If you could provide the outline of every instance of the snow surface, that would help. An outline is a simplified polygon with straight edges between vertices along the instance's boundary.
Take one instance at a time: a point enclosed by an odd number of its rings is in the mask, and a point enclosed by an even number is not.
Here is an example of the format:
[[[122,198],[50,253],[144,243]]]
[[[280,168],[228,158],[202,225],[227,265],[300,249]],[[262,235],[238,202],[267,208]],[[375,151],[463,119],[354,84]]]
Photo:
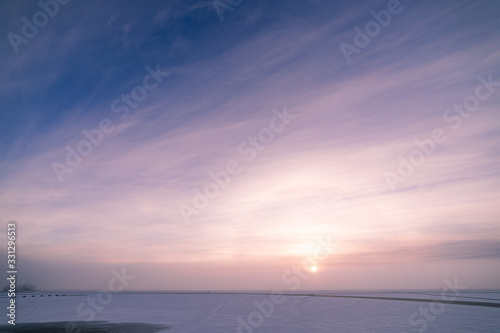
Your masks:
[[[170,333],[181,332],[199,332],[208,333],[239,332],[243,333],[262,332],[329,332],[363,333],[368,332],[384,333],[421,332],[468,332],[500,332],[500,307],[490,307],[450,304],[441,304],[442,308],[433,305],[434,316],[430,308],[431,303],[407,301],[351,298],[339,298],[304,296],[284,296],[283,303],[273,305],[274,309],[270,310],[271,296],[250,294],[181,294],[121,293],[112,295],[112,300],[101,294],[103,302],[111,302],[103,307],[100,311],[95,310],[95,316],[92,320],[101,320],[113,322],[138,322],[167,325],[172,327],[164,332]],[[16,323],[66,321],[87,321],[91,307],[86,304],[89,297],[97,298],[98,293],[73,292],[60,296],[61,292],[42,292],[31,294],[19,294],[16,303]],[[439,300],[440,291],[429,292],[381,293],[310,292],[316,295],[330,295],[404,298],[421,298]],[[463,292],[457,300],[496,303],[500,303],[500,292]],[[4,292],[0,297],[0,304],[6,314],[9,300]],[[255,303],[266,304],[264,314],[259,313]],[[87,310],[86,314],[80,316],[77,311],[79,306],[82,311]],[[7,318],[4,313],[1,325],[7,323]],[[418,311],[426,311],[428,319]],[[241,323],[241,319],[247,323],[246,328]],[[249,320],[253,323],[254,327],[248,324]]]

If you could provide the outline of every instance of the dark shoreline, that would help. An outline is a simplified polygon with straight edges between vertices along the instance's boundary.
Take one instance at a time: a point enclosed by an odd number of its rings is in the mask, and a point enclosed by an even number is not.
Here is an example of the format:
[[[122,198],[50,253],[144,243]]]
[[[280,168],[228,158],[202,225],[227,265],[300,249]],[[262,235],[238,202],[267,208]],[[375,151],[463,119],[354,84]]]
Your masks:
[[[88,321],[71,322],[66,321],[62,322],[32,323],[20,323],[15,325],[4,325],[0,326],[0,332],[7,333],[21,332],[26,333],[122,333],[134,333],[138,332],[145,333],[157,333],[168,329],[170,326],[142,323],[111,323],[104,321]]]

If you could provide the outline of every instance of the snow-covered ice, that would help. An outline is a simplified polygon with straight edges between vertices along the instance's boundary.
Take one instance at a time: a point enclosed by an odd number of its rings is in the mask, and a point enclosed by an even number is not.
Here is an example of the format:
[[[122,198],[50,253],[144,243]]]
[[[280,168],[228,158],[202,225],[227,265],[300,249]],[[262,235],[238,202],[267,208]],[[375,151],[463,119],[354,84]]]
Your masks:
[[[420,302],[391,300],[352,298],[339,298],[308,296],[283,296],[282,303],[273,303],[270,295],[209,293],[203,294],[179,294],[129,293],[113,294],[111,299],[102,298],[107,304],[94,309],[86,303],[89,297],[96,298],[97,293],[84,293],[72,292],[56,298],[55,293],[43,292],[18,297],[16,303],[16,323],[23,323],[69,321],[84,321],[90,318],[90,313],[95,313],[93,320],[119,323],[124,322],[159,324],[170,326],[169,333],[184,332],[222,333],[227,332],[290,332],[342,332],[349,333],[378,332],[382,333],[423,332],[469,333],[474,332],[500,332],[500,307],[492,307],[451,304],[441,304],[430,309],[430,302]],[[373,292],[369,293],[321,292],[312,292],[316,295],[366,296],[372,297],[407,298],[439,300],[440,292],[392,293]],[[491,303],[500,303],[500,293],[471,291],[462,293],[457,300]],[[0,300],[5,313],[8,299],[3,293]],[[4,324],[7,320],[4,313]]]

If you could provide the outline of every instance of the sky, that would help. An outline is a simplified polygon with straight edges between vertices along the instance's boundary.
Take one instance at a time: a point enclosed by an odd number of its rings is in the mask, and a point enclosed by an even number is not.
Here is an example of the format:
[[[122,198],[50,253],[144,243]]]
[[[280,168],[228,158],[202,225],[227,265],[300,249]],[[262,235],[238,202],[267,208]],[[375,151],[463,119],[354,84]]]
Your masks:
[[[471,289],[500,289],[500,20],[500,2],[491,0],[439,1],[339,1],[189,0],[153,1],[4,0],[0,4],[0,214],[4,231],[0,233],[0,253],[7,261],[7,222],[16,221],[18,281],[35,283],[41,289],[100,290],[119,272],[127,277],[126,290],[249,290],[440,289],[454,279]]]

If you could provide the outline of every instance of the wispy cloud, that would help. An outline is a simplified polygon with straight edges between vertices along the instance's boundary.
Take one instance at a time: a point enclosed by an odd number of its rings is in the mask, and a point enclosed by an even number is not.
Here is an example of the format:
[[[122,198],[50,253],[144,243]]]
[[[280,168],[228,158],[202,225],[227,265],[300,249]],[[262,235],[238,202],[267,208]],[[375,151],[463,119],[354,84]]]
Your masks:
[[[357,6],[318,3],[273,5],[260,2],[242,5],[231,20],[220,22],[210,3],[154,3],[150,9],[110,2],[95,8],[72,2],[16,57],[5,43],[0,48],[6,59],[0,69],[2,108],[0,215],[20,222],[23,252],[31,258],[94,263],[223,263],[244,269],[246,263],[300,261],[315,237],[332,233],[338,240],[338,251],[330,263],[379,263],[413,261],[497,259],[500,225],[496,222],[499,212],[498,136],[500,88],[455,130],[443,118],[444,111],[473,93],[480,75],[500,81],[500,54],[494,44],[499,24],[493,14],[498,6],[484,1],[434,4],[405,3],[405,10],[348,65],[338,45],[353,38],[353,27],[367,21],[370,11],[383,8],[385,1]],[[387,187],[383,174],[398,167],[399,156],[406,156],[416,147],[414,141],[426,139],[439,126],[449,138],[394,192]],[[222,171],[230,160],[238,160],[243,171],[186,226],[177,205],[193,200],[194,190],[210,182],[209,172]],[[51,166],[54,161],[65,162],[67,145],[74,147],[85,138],[80,131],[96,128],[104,117],[112,120],[116,128],[60,183]],[[142,82],[146,67],[158,65],[171,74],[123,121],[111,110],[112,101]],[[273,110],[285,107],[295,118],[249,163],[237,148],[269,123]],[[15,16],[34,10],[23,5],[2,5]],[[1,25],[1,31],[13,30],[19,22],[11,19]]]

